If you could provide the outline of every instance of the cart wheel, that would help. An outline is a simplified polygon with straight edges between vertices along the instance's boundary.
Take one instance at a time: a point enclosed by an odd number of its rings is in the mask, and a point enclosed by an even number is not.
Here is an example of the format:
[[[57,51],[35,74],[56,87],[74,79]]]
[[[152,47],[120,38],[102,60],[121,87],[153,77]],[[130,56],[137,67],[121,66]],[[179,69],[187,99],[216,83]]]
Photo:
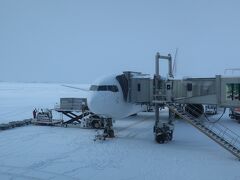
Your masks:
[[[114,135],[114,130],[110,129],[108,133],[110,138],[116,137]]]
[[[98,121],[94,120],[93,122],[92,120],[92,127],[96,129],[99,129],[100,127],[100,125]]]

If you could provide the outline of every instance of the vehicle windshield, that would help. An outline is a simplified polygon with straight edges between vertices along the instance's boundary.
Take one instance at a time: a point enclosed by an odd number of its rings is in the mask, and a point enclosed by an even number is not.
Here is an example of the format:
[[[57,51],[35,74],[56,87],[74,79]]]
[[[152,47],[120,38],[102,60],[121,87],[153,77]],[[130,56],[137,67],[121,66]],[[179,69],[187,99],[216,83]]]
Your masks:
[[[100,86],[96,85],[91,85],[90,90],[91,91],[105,91],[118,92],[118,87],[115,85],[98,85]]]
[[[208,109],[214,109],[215,107],[216,106],[209,105],[205,107]]]

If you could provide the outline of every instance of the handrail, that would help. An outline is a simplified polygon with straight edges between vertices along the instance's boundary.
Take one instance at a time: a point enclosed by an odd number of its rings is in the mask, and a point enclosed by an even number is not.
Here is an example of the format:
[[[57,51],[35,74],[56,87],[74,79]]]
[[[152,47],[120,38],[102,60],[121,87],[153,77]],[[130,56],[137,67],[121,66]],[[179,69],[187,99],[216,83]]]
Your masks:
[[[226,139],[227,137],[231,139],[231,140],[236,139],[236,140],[240,139],[240,136],[221,123],[215,123],[210,125],[208,124],[209,125],[204,124],[207,128],[211,130],[219,136],[228,142],[230,143],[228,139]],[[195,111],[197,115],[200,115],[200,113],[199,113],[193,109],[190,109],[194,111]],[[191,116],[193,117],[192,115],[187,112],[184,112]],[[224,130],[224,133],[220,136],[221,132],[223,132]],[[198,109],[200,108],[197,108],[195,105],[195,109]],[[239,145],[240,147],[240,143],[239,141]]]
[[[198,121],[196,122],[200,123],[217,135],[219,137],[223,139],[230,144],[236,146],[234,147],[240,148],[240,136],[221,123],[209,123]],[[184,111],[187,116],[192,118],[196,118],[194,116],[186,111]],[[201,115],[197,111],[192,108],[191,110],[197,113],[194,115]],[[177,110],[175,111],[178,112],[178,115],[182,115]],[[195,105],[195,109],[199,109],[196,107]]]

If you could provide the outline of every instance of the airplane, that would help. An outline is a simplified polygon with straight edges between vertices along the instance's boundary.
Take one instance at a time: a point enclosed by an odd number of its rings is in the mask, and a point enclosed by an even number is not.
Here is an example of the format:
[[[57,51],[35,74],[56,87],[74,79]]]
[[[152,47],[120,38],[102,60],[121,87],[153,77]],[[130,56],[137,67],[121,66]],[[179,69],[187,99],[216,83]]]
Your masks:
[[[105,118],[108,122],[104,130],[108,137],[114,137],[114,132],[112,128],[112,120],[122,119],[131,115],[136,114],[147,109],[147,105],[141,105],[127,102],[127,93],[128,89],[127,85],[127,81],[124,77],[124,73],[119,75],[114,75],[104,76],[99,78],[92,84],[91,84],[89,89],[64,85],[65,87],[77,89],[88,92],[87,99],[87,104],[90,111],[95,114]],[[140,75],[138,72],[134,75]],[[142,73],[141,76],[145,76]]]
[[[88,97],[88,104],[90,111],[94,113],[105,117],[109,117],[113,119],[121,119],[137,113],[142,111],[147,108],[146,107],[145,105],[140,105],[127,102],[126,97],[126,93],[124,93],[124,85],[120,85],[121,79],[121,75],[112,75],[108,76],[105,76],[98,79],[91,85],[89,89],[90,93]]]
[[[82,91],[86,91],[88,92],[87,97],[87,103],[90,110],[92,112],[95,114],[105,117],[115,119],[121,119],[137,113],[146,110],[147,106],[145,105],[141,105],[127,102],[127,95],[126,82],[124,82],[124,74],[116,75],[117,74],[113,75],[103,76],[97,79],[91,84],[89,89],[85,87],[83,88],[79,87],[75,87],[67,85],[62,85],[69,88],[77,89]]]

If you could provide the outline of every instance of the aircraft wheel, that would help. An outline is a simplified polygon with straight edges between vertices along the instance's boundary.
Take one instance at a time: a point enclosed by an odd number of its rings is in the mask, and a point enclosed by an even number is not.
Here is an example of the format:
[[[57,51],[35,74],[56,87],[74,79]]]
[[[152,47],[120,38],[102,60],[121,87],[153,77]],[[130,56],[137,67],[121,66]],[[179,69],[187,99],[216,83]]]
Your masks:
[[[157,135],[156,135],[155,139],[159,144],[163,144],[165,141],[165,137],[166,139],[165,134],[159,134]]]

